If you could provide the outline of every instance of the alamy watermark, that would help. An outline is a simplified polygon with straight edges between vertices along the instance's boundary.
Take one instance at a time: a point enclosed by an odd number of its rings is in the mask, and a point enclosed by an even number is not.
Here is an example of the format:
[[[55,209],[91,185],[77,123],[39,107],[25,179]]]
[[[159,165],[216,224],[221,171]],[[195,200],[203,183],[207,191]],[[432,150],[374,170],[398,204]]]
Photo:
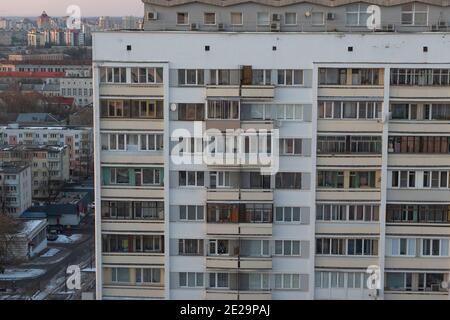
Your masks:
[[[81,29],[81,8],[77,5],[71,5],[67,7],[66,12],[69,16],[67,17],[66,24],[67,28],[72,30],[75,29]]]

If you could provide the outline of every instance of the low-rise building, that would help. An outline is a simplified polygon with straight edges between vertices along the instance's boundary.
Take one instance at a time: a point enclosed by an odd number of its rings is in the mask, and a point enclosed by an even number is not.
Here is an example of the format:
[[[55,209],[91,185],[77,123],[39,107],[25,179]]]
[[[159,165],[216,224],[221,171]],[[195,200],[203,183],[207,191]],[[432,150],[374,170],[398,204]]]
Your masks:
[[[91,77],[82,77],[84,78],[76,77],[69,77],[61,79],[60,84],[60,91],[59,95],[65,97],[73,97],[76,101],[78,106],[85,106],[93,103],[93,83]]]
[[[27,164],[21,165],[11,164],[13,163],[0,162],[0,213],[5,214],[9,214],[14,217],[17,217],[32,205],[31,190],[31,167]]]
[[[50,199],[58,194],[63,185],[70,179],[70,166],[68,146],[30,145],[15,145],[0,149],[0,158],[11,163],[22,163],[29,164],[32,169],[32,199]]]

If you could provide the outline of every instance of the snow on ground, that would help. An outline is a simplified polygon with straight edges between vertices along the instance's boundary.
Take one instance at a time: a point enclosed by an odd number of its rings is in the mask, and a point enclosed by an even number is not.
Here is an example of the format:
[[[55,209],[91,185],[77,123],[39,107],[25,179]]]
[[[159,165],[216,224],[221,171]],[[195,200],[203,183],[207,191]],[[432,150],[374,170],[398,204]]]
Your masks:
[[[5,273],[4,274],[0,274],[0,280],[7,281],[21,280],[28,279],[36,278],[44,274],[45,274],[46,271],[42,269],[6,269]]]
[[[61,250],[54,248],[52,248],[48,250],[45,254],[41,255],[41,257],[46,258],[52,257],[59,253],[60,251]]]
[[[73,235],[69,237],[65,235],[59,235],[57,239],[58,240],[53,241],[53,243],[67,244],[72,243],[79,241],[82,237],[82,235],[80,234],[73,234]]]

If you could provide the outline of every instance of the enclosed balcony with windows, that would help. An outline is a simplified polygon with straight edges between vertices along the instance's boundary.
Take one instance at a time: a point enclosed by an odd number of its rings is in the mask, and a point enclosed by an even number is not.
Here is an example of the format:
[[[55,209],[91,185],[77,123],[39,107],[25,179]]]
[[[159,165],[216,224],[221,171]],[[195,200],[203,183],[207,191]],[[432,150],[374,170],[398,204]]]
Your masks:
[[[448,280],[448,276],[446,273],[436,272],[399,272],[389,271],[385,273],[385,294],[387,298],[396,299],[409,299],[413,298],[420,299],[448,299],[448,289],[441,285]]]
[[[450,84],[450,69],[422,69],[400,68],[391,69],[391,98],[413,98],[417,97],[434,99],[443,98],[449,98],[450,96],[449,90]]]
[[[207,70],[208,74],[208,79],[206,89],[206,97],[233,97],[240,98],[240,70],[236,69],[210,69],[212,70]]]
[[[275,86],[273,85],[272,74],[272,70],[268,69],[255,69],[251,66],[243,66],[241,70],[241,97],[244,99],[269,100],[274,98],[275,92]]]
[[[252,300],[267,299],[271,299],[270,284],[270,273],[236,273],[216,272],[214,273],[209,273],[207,277],[206,294],[206,299],[219,300],[236,300],[241,299],[245,300],[247,299]]]

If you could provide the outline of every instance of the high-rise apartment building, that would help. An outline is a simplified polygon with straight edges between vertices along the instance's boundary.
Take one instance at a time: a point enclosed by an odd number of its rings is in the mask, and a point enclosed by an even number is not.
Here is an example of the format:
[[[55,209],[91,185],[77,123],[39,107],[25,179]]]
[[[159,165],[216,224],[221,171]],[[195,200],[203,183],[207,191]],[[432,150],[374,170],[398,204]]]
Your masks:
[[[446,29],[450,8],[439,0],[423,4],[408,1],[372,8],[351,0],[337,6],[331,1],[318,4],[274,1],[253,3],[206,0],[180,2],[145,0],[145,31],[104,32],[94,34],[95,180],[97,211],[97,299],[449,299],[447,284],[450,268],[449,240],[450,64],[443,52],[449,51]],[[208,158],[225,152],[233,155],[276,154],[276,173],[267,175],[264,163],[210,162]],[[266,132],[269,143],[254,143],[251,137]],[[231,141],[216,138],[223,132],[231,134]],[[179,154],[192,161],[179,161]]]

